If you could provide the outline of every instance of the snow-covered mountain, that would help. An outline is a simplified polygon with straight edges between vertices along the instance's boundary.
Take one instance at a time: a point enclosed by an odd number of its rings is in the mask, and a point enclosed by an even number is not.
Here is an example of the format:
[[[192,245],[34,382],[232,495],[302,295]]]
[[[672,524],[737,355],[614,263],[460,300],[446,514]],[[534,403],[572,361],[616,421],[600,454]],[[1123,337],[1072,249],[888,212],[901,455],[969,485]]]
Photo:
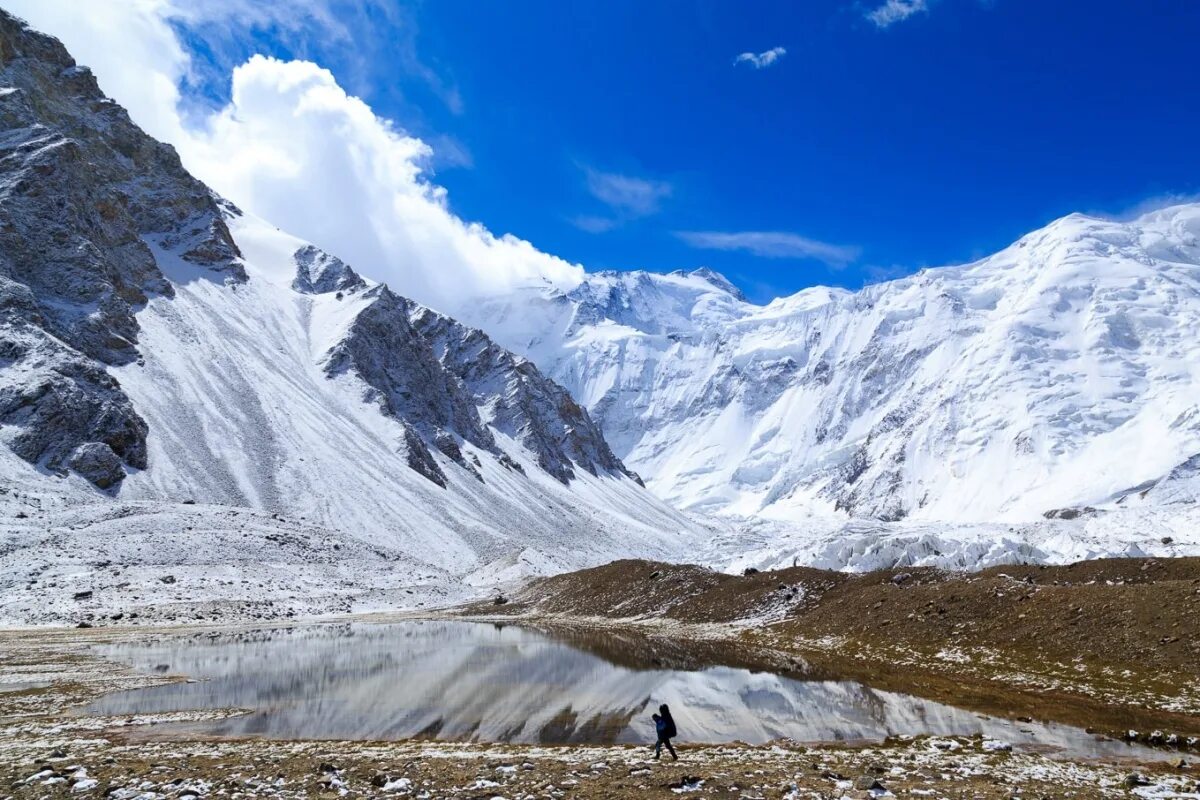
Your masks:
[[[855,292],[818,287],[760,306],[749,303],[724,278],[708,270],[662,275],[642,272],[594,274],[570,291],[534,286],[480,307],[472,322],[485,327],[506,346],[529,357],[588,407],[617,454],[659,494],[681,508],[752,519],[803,522],[813,514],[827,518],[959,522],[1034,521],[1057,509],[1145,502],[1139,494],[1200,453],[1200,205],[1180,205],[1126,223],[1071,214],[992,256],[965,266],[932,269]]]
[[[596,563],[629,553],[670,556],[694,524],[651,494],[614,454],[587,412],[529,361],[504,350],[482,333],[431,311],[360,275],[342,261],[223,202],[185,171],[173,149],[146,136],[56,41],[0,11],[0,464],[4,574],[39,573],[31,554],[57,534],[181,507],[162,524],[208,530],[194,533],[197,551],[229,522],[228,507],[278,515],[338,538],[348,534],[380,560],[413,574],[488,579]],[[239,561],[237,536],[209,556],[222,563]],[[246,560],[263,561],[257,539]]]
[[[0,620],[62,620],[169,600],[267,616],[443,602],[465,584],[483,585],[630,556],[695,561],[729,569],[794,563],[857,569],[915,562],[966,568],[1014,560],[1057,561],[1113,554],[1200,553],[1200,205],[1176,206],[1124,223],[1071,215],[975,264],[930,270],[854,292],[818,287],[758,307],[714,271],[592,273],[571,289],[532,286],[501,297],[471,298],[454,311],[467,325],[395,293],[336,257],[227,203],[185,171],[173,149],[146,136],[59,44],[0,11]]]

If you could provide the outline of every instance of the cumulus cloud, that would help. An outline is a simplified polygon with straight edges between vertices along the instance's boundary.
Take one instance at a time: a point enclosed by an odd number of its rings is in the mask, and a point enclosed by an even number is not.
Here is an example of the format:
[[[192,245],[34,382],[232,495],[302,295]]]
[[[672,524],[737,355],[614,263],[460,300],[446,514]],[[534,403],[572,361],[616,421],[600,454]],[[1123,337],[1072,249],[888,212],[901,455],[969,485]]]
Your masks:
[[[218,109],[186,113],[180,87],[195,67],[171,23],[188,22],[169,0],[131,0],[121,3],[78,3],[74,0],[6,0],[6,6],[39,28],[60,37],[80,62],[92,66],[103,89],[129,110],[133,119],[151,134],[175,145],[186,166],[214,189],[251,212],[346,259],[360,271],[426,303],[453,312],[466,294],[497,292],[536,280],[571,286],[582,278],[582,268],[541,251],[513,235],[496,236],[481,224],[462,220],[450,210],[445,190],[431,181],[426,171],[433,151],[426,142],[406,134],[341,87],[331,72],[305,60],[282,61],[257,55],[232,70],[228,104]],[[244,14],[245,0],[224,0],[203,6],[208,14]],[[321,9],[321,0],[301,0],[300,6]]]
[[[757,69],[763,69],[775,63],[787,53],[786,49],[780,45],[762,53],[744,52],[735,57],[734,62],[735,65],[744,64],[748,64]]]
[[[433,151],[424,141],[402,134],[360,100],[345,93],[330,72],[309,62],[281,61],[256,55],[233,72],[231,100],[187,146],[187,160],[219,191],[288,231],[296,232],[343,257],[369,275],[384,278],[400,290],[448,309],[465,291],[492,292],[544,277],[557,282],[577,280],[581,269],[542,252],[514,236],[495,236],[480,224],[462,221],[449,210],[444,189],[423,178],[423,166]]]
[[[907,19],[917,13],[928,11],[927,0],[887,0],[886,2],[867,12],[864,16],[879,28],[886,28],[896,23]]]
[[[860,254],[860,249],[853,246],[837,245],[819,241],[788,232],[752,231],[746,232],[680,231],[675,234],[681,240],[694,248],[728,251],[744,251],[761,257],[788,259],[809,259],[819,261],[833,268],[842,268],[856,260]]]
[[[583,215],[573,218],[572,223],[583,230],[594,233],[603,233],[629,221],[654,215],[659,212],[662,201],[671,195],[673,188],[668,182],[597,170],[589,167],[584,167],[587,191],[596,199],[608,207],[611,213],[607,216]]]

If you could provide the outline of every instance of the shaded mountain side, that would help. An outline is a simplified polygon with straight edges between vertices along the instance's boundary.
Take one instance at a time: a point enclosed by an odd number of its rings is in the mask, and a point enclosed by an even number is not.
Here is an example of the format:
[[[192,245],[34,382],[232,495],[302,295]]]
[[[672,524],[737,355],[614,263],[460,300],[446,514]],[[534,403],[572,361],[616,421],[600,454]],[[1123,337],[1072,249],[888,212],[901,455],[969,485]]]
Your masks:
[[[580,406],[530,364],[429,311],[414,319],[414,305],[334,256],[222,201],[185,171],[174,151],[144,134],[57,42],[0,13],[0,442],[0,531],[14,543],[0,581],[11,590],[0,611],[17,619],[42,619],[63,597],[41,595],[38,574],[112,593],[124,582],[78,569],[79,563],[124,563],[167,540],[185,544],[163,557],[199,561],[195,573],[218,572],[224,577],[203,589],[225,603],[248,586],[263,586],[263,602],[308,585],[311,595],[403,607],[406,596],[386,596],[386,587],[421,580],[453,585],[515,579],[636,554],[669,558],[699,526],[650,494],[626,471]],[[264,533],[258,543],[227,530],[226,508],[246,510],[356,539],[343,566],[262,557],[283,540]],[[155,607],[177,589],[149,582],[133,591]],[[157,514],[156,506],[193,508],[198,514]],[[118,509],[132,509],[138,523],[111,520]],[[130,593],[122,589],[105,602],[123,602]],[[343,586],[347,570],[360,584]]]
[[[134,311],[152,295],[174,293],[145,240],[154,239],[179,250],[186,262],[244,281],[238,253],[212,194],[183,169],[173,149],[149,138],[130,121],[126,111],[102,95],[91,72],[77,65],[58,41],[34,31],[0,10],[0,367],[0,420],[4,442],[24,459],[59,474],[72,467],[104,489],[124,478],[124,465],[145,469],[147,426],[103,366],[136,361],[139,326]]]
[[[482,331],[464,326],[427,308],[410,303],[409,312],[413,325],[431,344],[443,365],[457,376],[484,412],[489,426],[508,435],[536,454],[539,466],[566,484],[573,478],[576,465],[591,474],[612,473],[628,476],[641,484],[640,478],[628,470],[612,452],[598,427],[563,387],[543,375],[533,363],[502,348]]]

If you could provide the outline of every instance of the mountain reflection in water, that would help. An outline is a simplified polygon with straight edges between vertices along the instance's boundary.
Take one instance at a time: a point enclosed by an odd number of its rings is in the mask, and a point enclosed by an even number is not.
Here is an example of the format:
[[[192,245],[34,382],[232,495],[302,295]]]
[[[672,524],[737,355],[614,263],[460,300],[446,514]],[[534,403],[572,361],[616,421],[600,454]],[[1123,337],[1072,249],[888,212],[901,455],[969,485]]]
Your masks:
[[[578,633],[565,640],[525,628],[464,622],[411,621],[385,624],[351,623],[195,635],[97,647],[101,654],[142,671],[186,675],[199,680],[111,694],[91,703],[85,713],[109,715],[226,708],[245,708],[251,713],[188,727],[210,735],[282,738],[385,740],[423,736],[443,739],[535,743],[652,743],[651,711],[664,702],[671,705],[683,742],[763,742],[782,737],[804,742],[879,740],[896,734],[987,735],[1021,746],[1047,747],[1078,756],[1131,755],[1129,747],[1067,726],[1020,724],[847,681],[804,680],[725,666],[680,666],[678,651],[664,660],[643,640],[599,637],[593,647]]]

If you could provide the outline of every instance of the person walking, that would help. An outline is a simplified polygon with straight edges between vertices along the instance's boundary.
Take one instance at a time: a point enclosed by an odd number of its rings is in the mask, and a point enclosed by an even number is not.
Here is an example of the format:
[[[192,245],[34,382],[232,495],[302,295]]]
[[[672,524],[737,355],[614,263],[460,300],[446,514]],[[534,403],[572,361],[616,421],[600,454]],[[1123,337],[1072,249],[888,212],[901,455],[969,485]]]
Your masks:
[[[654,750],[654,757],[657,761],[660,757],[662,748],[664,744],[674,760],[678,760],[678,756],[670,740],[677,735],[677,729],[668,706],[664,704],[659,707],[659,713],[651,715],[655,725],[657,739]]]

